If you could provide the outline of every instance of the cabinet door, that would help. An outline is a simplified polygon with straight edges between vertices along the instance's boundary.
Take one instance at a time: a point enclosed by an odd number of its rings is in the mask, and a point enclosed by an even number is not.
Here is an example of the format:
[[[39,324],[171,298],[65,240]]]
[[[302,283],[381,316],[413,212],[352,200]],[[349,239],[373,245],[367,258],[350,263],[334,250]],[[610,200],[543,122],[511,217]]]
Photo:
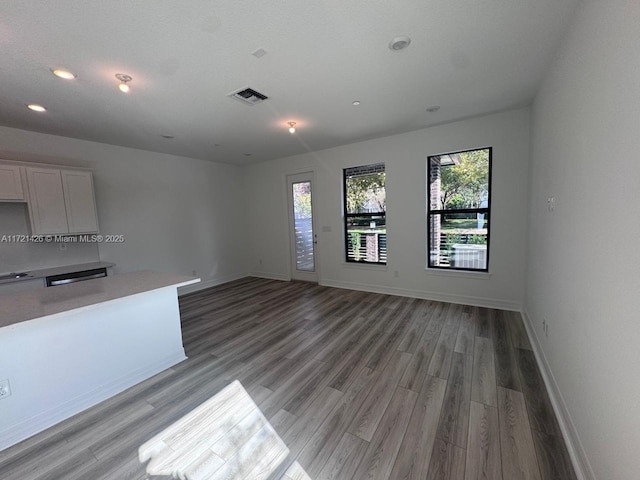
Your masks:
[[[21,175],[21,167],[12,165],[0,165],[0,200],[25,200]]]
[[[91,172],[63,170],[61,172],[66,209],[68,228],[69,233],[94,233],[98,231],[98,226],[94,190]]]
[[[45,169],[26,167],[29,190],[29,206],[34,234],[53,234],[68,233],[68,229],[64,195],[60,170],[50,169]]]

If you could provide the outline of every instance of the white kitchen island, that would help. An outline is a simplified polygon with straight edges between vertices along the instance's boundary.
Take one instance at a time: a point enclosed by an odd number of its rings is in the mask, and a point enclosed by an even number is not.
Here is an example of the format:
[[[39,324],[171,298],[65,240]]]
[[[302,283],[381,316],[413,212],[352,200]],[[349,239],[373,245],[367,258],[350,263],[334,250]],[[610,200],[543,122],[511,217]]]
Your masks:
[[[0,400],[0,451],[116,394],[186,359],[182,342],[177,292],[178,287],[197,283],[199,279],[179,275],[151,272],[132,272],[71,284],[0,296],[0,381],[9,379],[11,395]]]

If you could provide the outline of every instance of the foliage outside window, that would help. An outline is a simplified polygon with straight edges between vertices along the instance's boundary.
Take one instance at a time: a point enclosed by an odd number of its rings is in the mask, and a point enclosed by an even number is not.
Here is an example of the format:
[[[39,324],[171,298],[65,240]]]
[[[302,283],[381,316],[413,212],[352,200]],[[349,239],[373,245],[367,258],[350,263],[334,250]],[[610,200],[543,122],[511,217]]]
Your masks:
[[[386,206],[385,171],[385,164],[381,163],[344,169],[344,212],[346,261],[351,262],[379,264],[387,264]]]
[[[293,183],[294,217],[297,219],[312,219],[311,192],[311,182],[305,182]]]
[[[491,155],[493,150],[489,147],[481,149],[431,156],[427,160],[427,179],[429,195],[427,212],[428,268],[434,268],[479,271],[488,271],[489,247]]]

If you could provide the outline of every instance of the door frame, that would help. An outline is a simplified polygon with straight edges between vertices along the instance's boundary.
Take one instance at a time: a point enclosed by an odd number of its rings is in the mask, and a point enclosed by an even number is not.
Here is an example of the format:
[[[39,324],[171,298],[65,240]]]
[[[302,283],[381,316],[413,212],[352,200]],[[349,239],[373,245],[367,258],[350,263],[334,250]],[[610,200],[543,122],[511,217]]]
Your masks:
[[[301,170],[290,172],[284,175],[286,215],[287,215],[287,235],[289,246],[288,262],[289,266],[289,279],[318,283],[320,278],[319,265],[319,246],[318,242],[316,194],[315,177],[315,173],[313,169],[301,169]],[[312,226],[314,237],[313,251],[314,257],[314,272],[307,272],[296,270],[296,260],[295,237],[292,196],[291,187],[293,183],[301,182],[302,181],[311,181],[311,192],[312,200],[311,204],[312,222]]]

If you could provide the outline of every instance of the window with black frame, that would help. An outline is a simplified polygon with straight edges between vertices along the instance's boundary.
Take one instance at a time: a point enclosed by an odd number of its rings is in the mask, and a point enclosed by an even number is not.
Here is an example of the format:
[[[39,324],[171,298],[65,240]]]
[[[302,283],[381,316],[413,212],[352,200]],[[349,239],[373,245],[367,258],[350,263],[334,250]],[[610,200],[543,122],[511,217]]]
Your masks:
[[[489,272],[489,264],[491,165],[492,147],[431,156],[427,160],[427,182],[428,188],[427,217],[427,268]]]
[[[352,262],[370,264],[386,264],[387,260],[385,165],[384,163],[347,168],[343,170],[345,240],[346,262]]]

